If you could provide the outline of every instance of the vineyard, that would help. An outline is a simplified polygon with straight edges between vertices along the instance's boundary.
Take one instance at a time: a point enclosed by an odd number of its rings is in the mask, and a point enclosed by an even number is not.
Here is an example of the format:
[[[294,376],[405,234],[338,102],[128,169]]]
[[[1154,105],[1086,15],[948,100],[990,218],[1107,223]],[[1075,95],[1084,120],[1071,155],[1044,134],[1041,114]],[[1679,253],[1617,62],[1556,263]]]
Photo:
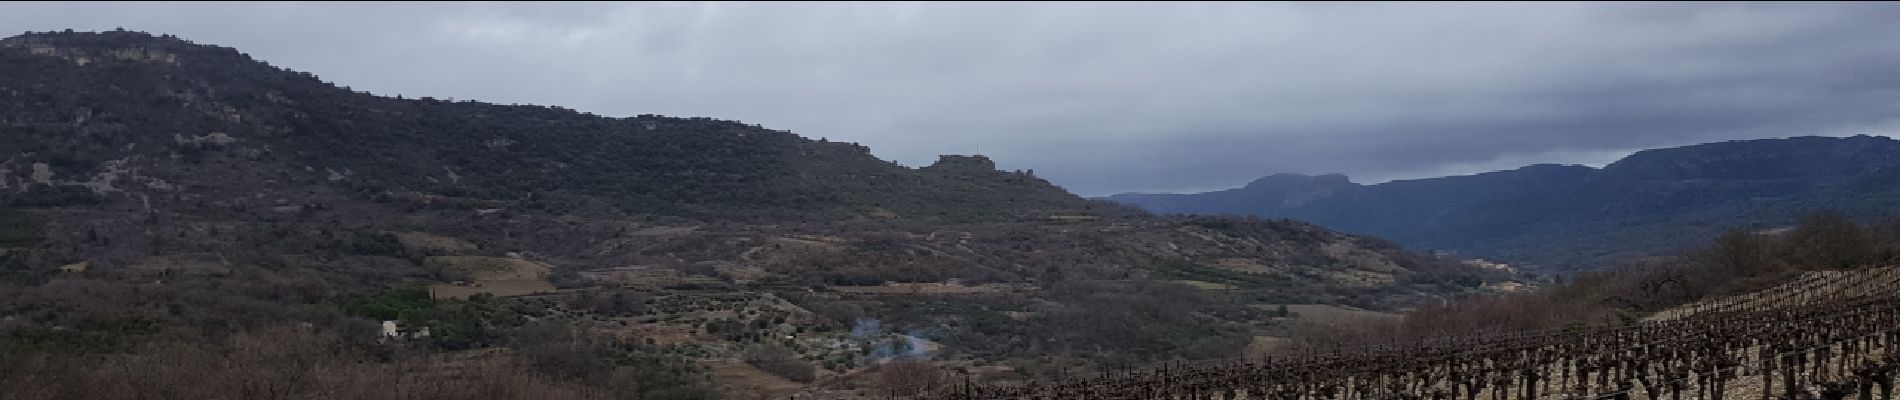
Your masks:
[[[1832,270],[1808,271],[1793,281],[1764,290],[1744,295],[1721,297],[1700,301],[1655,314],[1648,320],[1657,321],[1680,318],[1690,315],[1718,312],[1759,311],[1773,308],[1788,304],[1809,304],[1880,295],[1882,291],[1892,291],[1900,281],[1900,267],[1882,267],[1859,270]]]
[[[1900,268],[1810,273],[1790,283],[1750,295],[1714,299],[1671,310],[1665,317],[1627,326],[1565,329],[1497,335],[1451,337],[1261,360],[1236,360],[1012,386],[959,385],[922,398],[936,400],[966,399],[1401,400],[1610,399],[1724,400],[1773,399],[1891,399],[1900,341],[1900,297],[1893,292]]]

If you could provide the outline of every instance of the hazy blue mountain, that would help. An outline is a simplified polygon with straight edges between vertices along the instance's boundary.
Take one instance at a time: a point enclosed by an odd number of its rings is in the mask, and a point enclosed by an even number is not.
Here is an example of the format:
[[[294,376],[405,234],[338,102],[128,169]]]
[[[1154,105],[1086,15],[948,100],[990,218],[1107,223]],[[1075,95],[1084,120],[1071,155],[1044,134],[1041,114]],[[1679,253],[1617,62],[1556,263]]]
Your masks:
[[[1718,232],[1732,227],[1767,228],[1788,224],[1800,215],[1819,209],[1833,209],[1864,218],[1883,217],[1900,210],[1900,141],[1884,137],[1856,136],[1843,138],[1813,137],[1735,141],[1641,151],[1600,169],[1581,166],[1539,165],[1473,175],[1398,181],[1372,185],[1357,184],[1340,175],[1311,176],[1280,174],[1263,178],[1240,188],[1196,194],[1118,194],[1107,199],[1162,213],[1239,214],[1302,219],[1345,231],[1382,236],[1412,248],[1445,250],[1560,269],[1588,268],[1623,258],[1665,252],[1707,240]]]

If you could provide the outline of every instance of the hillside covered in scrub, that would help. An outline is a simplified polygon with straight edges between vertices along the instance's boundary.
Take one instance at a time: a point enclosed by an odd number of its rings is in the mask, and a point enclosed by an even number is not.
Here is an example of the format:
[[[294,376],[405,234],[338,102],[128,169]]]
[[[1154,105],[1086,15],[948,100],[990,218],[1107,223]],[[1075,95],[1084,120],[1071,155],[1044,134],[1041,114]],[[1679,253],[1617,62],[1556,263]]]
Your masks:
[[[1482,268],[1297,221],[1232,217],[1164,217],[1078,197],[1027,172],[1000,171],[982,156],[946,156],[934,165],[913,169],[873,157],[868,149],[732,121],[655,116],[605,117],[560,108],[376,96],[252,59],[237,50],[137,32],[32,33],[0,42],[0,172],[0,358],[25,361],[0,366],[0,391],[22,399],[258,398],[267,393],[293,393],[292,398],[380,398],[397,394],[339,391],[372,386],[450,398],[713,398],[806,393],[840,395],[911,390],[941,383],[942,375],[906,380],[905,371],[953,372],[1000,382],[1104,368],[1230,356],[1286,336],[1302,316],[1287,309],[1404,310],[1473,294],[1506,291],[1524,282],[1510,271]],[[160,374],[135,374],[105,365],[149,365],[180,359]]]

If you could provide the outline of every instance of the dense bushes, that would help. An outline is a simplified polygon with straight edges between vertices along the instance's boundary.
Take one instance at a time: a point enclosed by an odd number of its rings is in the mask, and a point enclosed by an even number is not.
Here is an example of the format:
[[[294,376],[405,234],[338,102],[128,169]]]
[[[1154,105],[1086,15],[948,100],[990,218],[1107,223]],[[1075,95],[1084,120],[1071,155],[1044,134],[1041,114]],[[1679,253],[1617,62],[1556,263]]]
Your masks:
[[[1,205],[12,207],[30,208],[71,206],[95,204],[103,199],[89,188],[78,186],[55,186],[39,185],[23,192],[12,193],[2,199]]]
[[[1046,297],[1065,306],[1036,321],[1044,332],[1031,336],[1051,338],[1072,350],[1119,352],[1146,357],[1166,357],[1179,356],[1196,358],[1236,354],[1246,343],[1235,339],[1244,333],[1220,328],[1220,324],[1197,320],[1219,308],[1240,306],[1219,303],[1199,289],[1178,283],[1143,281],[1126,282],[1077,281],[1065,282],[1050,289]],[[1189,348],[1197,349],[1200,354],[1184,355],[1176,352]]]
[[[521,326],[533,318],[545,316],[548,312],[543,304],[519,300],[501,299],[485,294],[478,294],[465,300],[447,299],[432,299],[427,287],[406,287],[385,290],[350,300],[340,306],[344,311],[353,315],[380,320],[396,320],[406,329],[430,328],[429,342],[440,348],[455,350],[489,346],[501,339],[503,330]]]
[[[403,318],[407,314],[433,306],[433,302],[428,288],[418,286],[392,289],[374,293],[349,300],[341,306],[342,310],[353,315],[379,320],[397,320]]]
[[[1105,359],[1116,358],[1132,362],[1231,357],[1244,348],[1251,337],[1248,332],[1230,325],[1230,321],[1261,320],[1265,314],[1244,305],[1217,300],[1199,289],[1178,283],[1146,280],[1122,281],[1065,280],[1052,286],[1037,299],[1013,296],[949,299],[923,299],[885,304],[876,314],[893,316],[885,322],[891,326],[929,327],[915,331],[900,330],[908,334],[925,336],[953,350],[984,360],[1050,354],[1081,355]],[[1010,317],[1011,312],[1027,313],[1028,317]]]
[[[44,286],[20,288],[0,286],[0,314],[11,317],[0,324],[0,394],[9,399],[604,399],[608,398],[703,399],[716,397],[702,369],[688,360],[648,351],[634,344],[586,336],[558,323],[546,322],[525,326],[523,316],[535,313],[524,303],[483,298],[466,301],[429,301],[423,289],[394,289],[355,298],[341,307],[353,312],[400,316],[403,321],[433,328],[432,340],[377,343],[375,324],[290,305],[262,303],[244,296],[247,291],[193,291],[224,296],[187,296],[153,287],[141,289],[103,282],[59,280]],[[438,352],[436,348],[454,349],[504,344],[512,351]],[[247,304],[240,313],[214,304]],[[134,294],[156,289],[148,298]]]
[[[0,208],[0,248],[13,247],[29,247],[37,244],[44,240],[41,230],[42,223],[38,217],[27,212]]]

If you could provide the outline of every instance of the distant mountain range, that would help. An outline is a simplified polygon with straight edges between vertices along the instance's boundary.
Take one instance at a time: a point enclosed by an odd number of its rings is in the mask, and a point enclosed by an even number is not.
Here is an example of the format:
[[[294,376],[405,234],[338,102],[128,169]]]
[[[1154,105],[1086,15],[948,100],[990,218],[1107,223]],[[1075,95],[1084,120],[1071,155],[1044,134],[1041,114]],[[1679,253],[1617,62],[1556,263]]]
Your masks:
[[[1729,228],[1766,229],[1790,224],[1801,215],[1827,208],[1865,219],[1891,216],[1900,210],[1900,140],[1865,135],[1850,137],[1801,137],[1723,142],[1641,151],[1599,169],[1572,165],[1534,165],[1508,171],[1362,185],[1336,174],[1315,176],[1280,174],[1262,178],[1240,188],[1193,194],[1117,194],[1106,199],[1160,213],[1239,214],[1300,219],[1349,232],[1377,235],[1418,250],[1446,250],[1499,260],[1533,264],[1553,271],[1585,269],[1632,257],[1661,254],[1704,242]]]

